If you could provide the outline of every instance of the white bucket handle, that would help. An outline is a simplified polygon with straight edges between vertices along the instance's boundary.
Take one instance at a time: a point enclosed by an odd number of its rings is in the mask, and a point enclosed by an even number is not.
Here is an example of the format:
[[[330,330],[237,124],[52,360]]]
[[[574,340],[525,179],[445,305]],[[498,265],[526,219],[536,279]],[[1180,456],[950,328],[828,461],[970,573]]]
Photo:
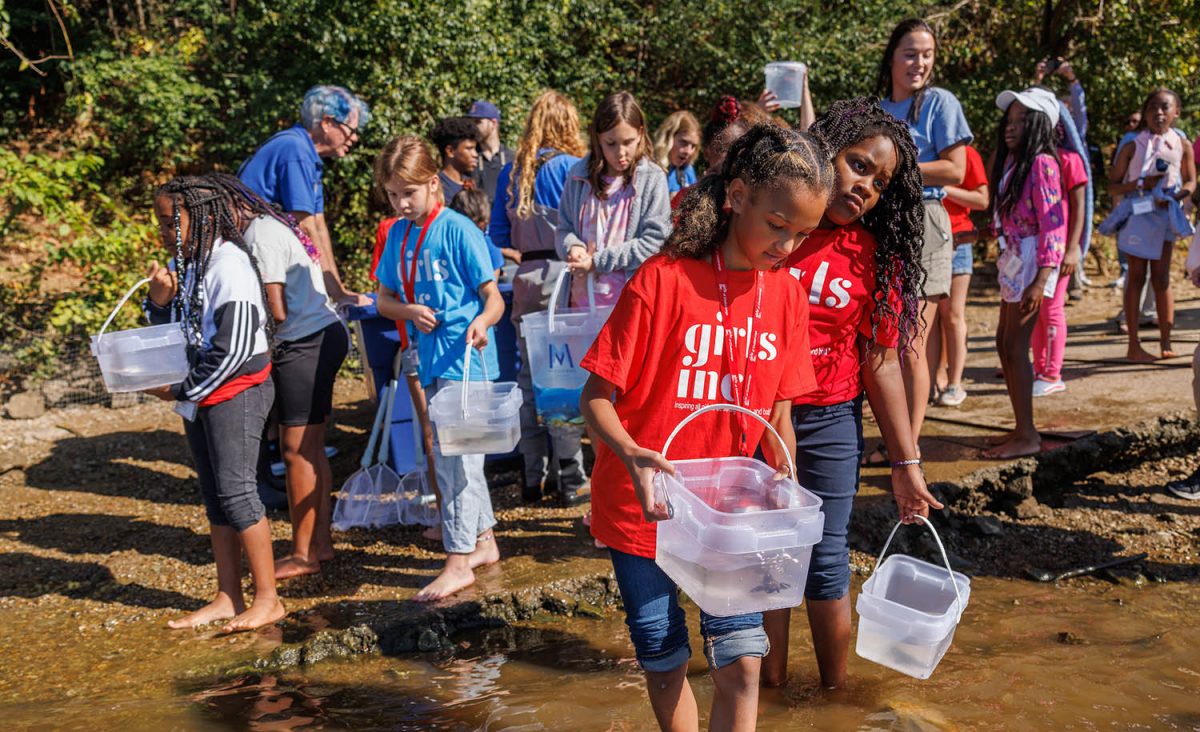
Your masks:
[[[468,388],[470,381],[470,373],[472,345],[468,341],[466,348],[464,357],[463,376],[461,395],[461,410],[464,419],[467,415],[468,395]],[[489,380],[486,359],[481,351],[480,355],[481,359],[483,379],[485,382]]]
[[[729,404],[712,404],[697,410],[679,422],[669,435],[661,451],[664,459],[672,442],[685,425],[702,414],[714,411],[731,411],[743,413],[755,419],[764,425],[782,447],[785,453],[791,473],[790,477],[795,481],[797,473],[795,463],[790,450],[779,434],[771,424],[753,411],[737,405]]]
[[[567,276],[571,274],[569,268],[564,268],[558,276],[549,302],[548,313],[548,329],[551,334],[555,329],[555,313],[560,292],[563,284]],[[586,280],[588,303],[588,308],[591,313],[595,313],[596,309],[594,289],[594,273],[588,273]]]
[[[941,540],[932,523],[926,517],[919,515],[912,516],[926,525],[931,532],[940,551],[944,563],[948,571],[950,580],[955,591],[958,610],[958,620],[961,620],[961,616],[965,609],[961,594],[953,575],[953,570],[949,562],[947,553]],[[880,564],[896,533],[903,524],[903,521],[898,521],[892,530],[882,550],[878,556],[872,574],[879,569]]]
[[[96,338],[98,344],[100,339],[109,326],[123,307],[133,295],[136,292],[143,286],[151,281],[151,278],[145,278],[140,280],[130,288],[113,310],[105,322]]]

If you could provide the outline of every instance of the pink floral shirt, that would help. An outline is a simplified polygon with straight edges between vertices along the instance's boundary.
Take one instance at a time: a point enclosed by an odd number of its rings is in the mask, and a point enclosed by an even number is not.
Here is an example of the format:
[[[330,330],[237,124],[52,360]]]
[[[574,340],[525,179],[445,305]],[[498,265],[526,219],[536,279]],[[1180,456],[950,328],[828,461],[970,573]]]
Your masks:
[[[1067,232],[1067,209],[1064,197],[1059,163],[1052,155],[1040,154],[1036,158],[1025,183],[1023,192],[1014,209],[1009,215],[1001,217],[999,223],[1008,247],[1012,247],[1019,254],[1022,239],[1037,236],[1037,267],[1059,267],[1064,255]],[[1001,191],[1006,187],[1011,177],[1012,170],[1011,163],[1001,183]]]

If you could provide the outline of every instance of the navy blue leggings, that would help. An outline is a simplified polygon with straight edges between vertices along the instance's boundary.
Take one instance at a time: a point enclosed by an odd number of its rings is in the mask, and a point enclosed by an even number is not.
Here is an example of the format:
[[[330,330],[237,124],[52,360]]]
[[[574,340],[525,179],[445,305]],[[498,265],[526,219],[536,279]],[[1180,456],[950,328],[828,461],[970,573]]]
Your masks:
[[[848,526],[859,483],[859,465],[864,446],[862,434],[862,401],[860,397],[853,400],[829,406],[798,405],[793,407],[792,418],[797,440],[796,462],[799,482],[802,486],[822,499],[825,518],[823,539],[814,547],[805,592],[806,599],[814,600],[836,600],[847,595],[850,583]]]

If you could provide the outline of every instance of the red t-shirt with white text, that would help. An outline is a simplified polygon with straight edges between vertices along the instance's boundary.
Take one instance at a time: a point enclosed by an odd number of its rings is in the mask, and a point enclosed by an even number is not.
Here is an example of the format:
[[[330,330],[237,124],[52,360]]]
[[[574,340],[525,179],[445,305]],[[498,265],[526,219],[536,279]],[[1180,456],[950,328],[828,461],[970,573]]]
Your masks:
[[[876,239],[860,224],[854,223],[844,227],[815,230],[788,259],[786,271],[801,283],[809,295],[811,356],[818,389],[793,400],[795,404],[827,406],[855,399],[862,392],[861,359],[858,336],[871,337],[876,277],[875,255]],[[893,318],[882,318],[876,332],[876,344],[894,348],[898,342],[898,328]],[[890,299],[894,310],[899,310],[899,298],[893,295]]]
[[[672,259],[660,254],[645,262],[626,285],[610,317],[580,365],[616,386],[614,406],[624,428],[640,447],[661,451],[670,431],[693,411],[713,403],[733,403],[717,279],[711,262],[687,258]],[[753,339],[758,352],[749,398],[750,407],[766,420],[775,401],[790,400],[816,388],[809,352],[809,314],[802,287],[784,271],[764,272],[763,311]],[[656,526],[645,521],[628,472],[614,453],[603,443],[596,446],[596,461],[592,476],[592,535],[610,547],[634,555],[650,558],[655,556]],[[716,412],[689,424],[670,448],[669,460],[738,455],[740,426],[735,412]],[[730,318],[736,325],[734,374],[744,375],[746,333],[754,311],[755,272],[727,270]],[[747,444],[751,450],[759,443],[765,428],[757,421],[745,416]]]

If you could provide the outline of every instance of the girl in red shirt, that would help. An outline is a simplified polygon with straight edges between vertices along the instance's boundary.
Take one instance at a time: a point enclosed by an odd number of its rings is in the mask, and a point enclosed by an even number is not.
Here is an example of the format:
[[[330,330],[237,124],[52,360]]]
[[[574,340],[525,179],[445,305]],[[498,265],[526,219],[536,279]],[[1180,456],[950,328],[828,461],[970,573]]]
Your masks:
[[[825,520],[823,540],[814,548],[805,590],[807,611],[823,685],[833,687],[844,685],[851,630],[848,525],[859,482],[859,464],[862,453],[862,396],[864,388],[892,460],[892,487],[901,518],[927,516],[929,507],[942,507],[928,492],[919,465],[898,354],[911,346],[918,326],[920,289],[925,273],[920,264],[922,236],[922,180],[907,127],[868,98],[837,101],[809,130],[834,150],[835,187],[819,227],[788,259],[789,273],[803,284],[809,295],[812,360],[819,388],[793,399],[791,414],[796,439],[799,483],[822,498]],[[786,681],[789,609],[764,614],[772,651],[763,664],[763,681],[772,686]]]
[[[833,178],[827,149],[806,134],[760,124],[734,143],[719,174],[706,176],[683,202],[676,227],[659,254],[642,265],[622,292],[610,318],[582,363],[592,374],[584,388],[581,405],[589,427],[600,440],[593,477],[591,534],[609,547],[638,661],[646,675],[648,694],[658,722],[664,729],[697,729],[698,710],[686,676],[690,647],[677,587],[655,563],[656,521],[667,518],[666,506],[655,502],[652,481],[655,471],[675,472],[660,451],[671,429],[695,410],[712,403],[736,402],[770,419],[789,445],[794,443],[788,416],[791,400],[815,388],[809,349],[808,311],[802,286],[781,269],[786,258],[820,222]],[[713,729],[753,729],[756,721],[760,663],[768,648],[760,613],[721,618],[701,613],[701,631],[715,687],[711,721]],[[758,422],[722,412],[693,429],[669,457],[679,459],[725,456],[754,450],[764,431]],[[768,462],[782,469],[788,461],[777,444],[765,439],[762,446]],[[739,324],[727,332],[721,323]]]

